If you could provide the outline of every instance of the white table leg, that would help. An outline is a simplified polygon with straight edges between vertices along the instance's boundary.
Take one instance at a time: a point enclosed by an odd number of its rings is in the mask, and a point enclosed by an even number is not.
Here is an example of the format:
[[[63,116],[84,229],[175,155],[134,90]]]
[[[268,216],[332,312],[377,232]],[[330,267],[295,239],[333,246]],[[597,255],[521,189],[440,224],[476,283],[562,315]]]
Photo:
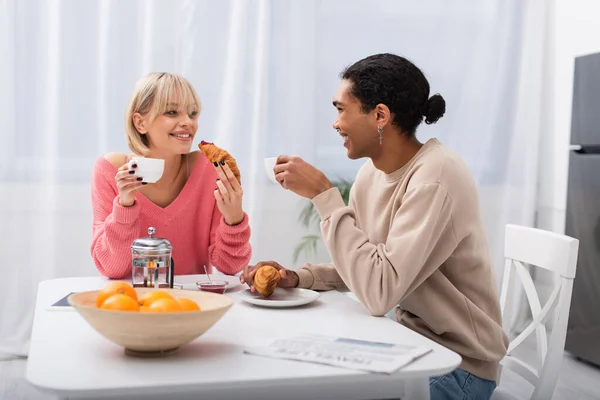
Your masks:
[[[402,400],[406,399],[409,400],[430,400],[429,382],[429,378],[414,378],[416,379],[407,380],[405,383],[404,396],[402,396]]]

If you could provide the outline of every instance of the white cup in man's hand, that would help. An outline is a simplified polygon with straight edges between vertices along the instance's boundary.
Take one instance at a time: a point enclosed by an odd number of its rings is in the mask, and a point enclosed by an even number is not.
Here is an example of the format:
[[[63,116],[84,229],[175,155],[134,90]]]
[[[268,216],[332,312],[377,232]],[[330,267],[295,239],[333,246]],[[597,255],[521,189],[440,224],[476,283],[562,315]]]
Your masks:
[[[131,171],[133,163],[137,165],[135,169],[135,175],[142,178],[142,182],[150,183],[154,183],[158,181],[162,176],[164,169],[164,160],[162,159],[139,157],[132,157],[128,164]]]
[[[277,162],[277,157],[272,157],[270,158],[265,158],[264,161],[265,170],[267,175],[269,179],[275,183],[278,183],[275,177],[275,174],[273,170]]]

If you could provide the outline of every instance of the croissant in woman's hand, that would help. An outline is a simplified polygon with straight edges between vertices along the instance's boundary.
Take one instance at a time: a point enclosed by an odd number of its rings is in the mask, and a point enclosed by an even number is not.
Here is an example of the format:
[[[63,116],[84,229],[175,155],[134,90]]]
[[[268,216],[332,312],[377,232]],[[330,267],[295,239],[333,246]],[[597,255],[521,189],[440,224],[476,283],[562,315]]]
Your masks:
[[[281,277],[279,271],[271,265],[266,265],[259,268],[256,272],[253,283],[255,288],[262,296],[267,297],[272,295]]]
[[[240,184],[241,184],[241,177],[240,172],[234,157],[230,155],[227,151],[209,142],[202,141],[198,146],[201,151],[205,154],[209,161],[218,163],[225,162],[229,167]]]

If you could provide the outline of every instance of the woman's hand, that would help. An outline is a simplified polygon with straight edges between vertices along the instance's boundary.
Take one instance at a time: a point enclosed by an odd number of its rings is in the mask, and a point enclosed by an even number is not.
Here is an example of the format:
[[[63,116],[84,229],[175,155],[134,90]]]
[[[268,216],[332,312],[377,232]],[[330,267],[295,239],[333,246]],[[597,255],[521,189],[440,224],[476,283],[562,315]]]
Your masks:
[[[214,162],[219,177],[216,182],[217,188],[215,188],[214,195],[219,209],[228,225],[238,225],[244,218],[244,212],[242,206],[242,201],[243,191],[241,186],[227,164],[223,161],[220,163]]]
[[[129,156],[127,162],[119,168],[115,178],[119,194],[119,204],[124,207],[129,207],[134,205],[135,201],[135,194],[140,187],[146,183],[141,182],[143,178],[135,176],[135,168],[137,168],[136,164],[131,165],[131,170],[129,163]]]
[[[246,283],[250,287],[252,292],[254,292],[255,288],[253,284],[254,276],[257,270],[261,267],[267,265],[272,266],[278,270],[281,278],[278,282],[277,286],[283,288],[294,288],[298,286],[299,282],[299,276],[292,270],[286,269],[276,262],[272,261],[262,261],[253,266],[245,266],[243,272],[240,276],[240,283]]]

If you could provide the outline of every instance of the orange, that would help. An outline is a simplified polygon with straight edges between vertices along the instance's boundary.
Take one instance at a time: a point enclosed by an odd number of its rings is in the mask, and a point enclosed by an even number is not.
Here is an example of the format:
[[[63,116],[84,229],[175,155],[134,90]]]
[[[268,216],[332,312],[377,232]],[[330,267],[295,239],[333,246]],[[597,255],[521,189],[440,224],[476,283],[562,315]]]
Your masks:
[[[162,298],[156,300],[150,304],[145,312],[155,312],[159,313],[166,312],[178,312],[182,311],[182,307],[176,300],[167,298]]]
[[[139,306],[137,302],[129,296],[122,294],[114,294],[105,300],[102,304],[100,308],[107,310],[120,311],[132,311],[136,312],[139,311]]]
[[[122,294],[128,296],[137,302],[138,298],[135,290],[129,283],[121,281],[115,281],[117,282],[112,282],[107,285],[98,293],[96,301],[96,305],[99,309],[105,300],[115,294]]]
[[[181,306],[182,307],[182,311],[200,311],[200,308],[196,302],[190,299],[186,298],[178,298],[177,301]]]
[[[138,302],[140,306],[150,306],[154,302],[160,299],[169,299],[174,300],[174,297],[168,293],[160,290],[151,291],[146,293],[139,298]]]

